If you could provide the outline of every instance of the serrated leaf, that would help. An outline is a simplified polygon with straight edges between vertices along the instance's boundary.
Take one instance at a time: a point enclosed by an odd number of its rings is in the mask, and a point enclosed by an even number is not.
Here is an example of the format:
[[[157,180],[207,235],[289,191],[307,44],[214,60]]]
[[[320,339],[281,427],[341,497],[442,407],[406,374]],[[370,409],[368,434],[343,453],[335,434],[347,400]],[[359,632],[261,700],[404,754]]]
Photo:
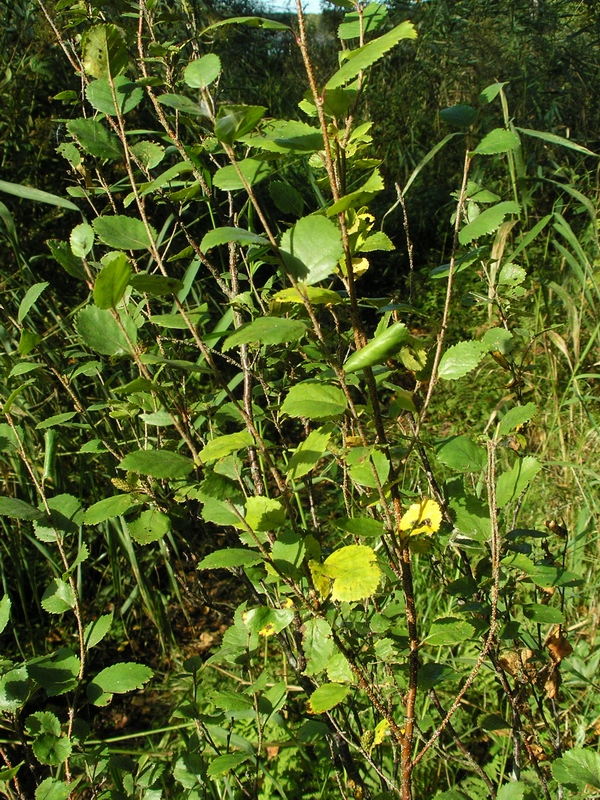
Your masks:
[[[205,557],[198,565],[198,570],[213,569],[233,569],[244,566],[249,566],[262,562],[262,556],[254,551],[240,548],[227,548],[227,549],[216,551]]]
[[[329,711],[342,702],[346,697],[350,691],[350,686],[337,683],[328,683],[320,686],[313,692],[308,701],[307,706],[309,713],[316,714],[320,714]]]
[[[375,32],[387,19],[388,15],[388,11],[385,3],[370,2],[362,11],[361,15],[356,11],[344,14],[344,20],[338,27],[338,37],[342,40],[346,40],[360,37],[361,32],[365,35]],[[362,25],[360,17],[362,16]]]
[[[0,677],[0,711],[14,713],[25,704],[29,696],[31,685],[27,668],[24,665],[10,670]]]
[[[88,623],[84,631],[84,641],[86,649],[90,649],[100,643],[108,633],[111,627],[113,619],[113,613],[111,612],[101,616],[96,620]]]
[[[42,541],[51,542],[56,542],[56,531],[74,535],[78,533],[83,520],[83,510],[79,501],[76,497],[68,494],[63,494],[48,498],[47,503],[51,513],[51,522],[44,524],[39,520],[34,520],[34,529],[36,537]]]
[[[56,614],[60,614],[75,607],[75,597],[71,586],[66,582],[58,578],[54,578],[45,591],[42,597],[41,604],[44,609],[50,613]]]
[[[50,777],[48,777],[41,782],[35,791],[35,800],[68,800],[71,796],[73,785],[68,785],[60,780]]]
[[[309,419],[326,419],[339,416],[345,412],[349,404],[342,390],[325,383],[298,383],[290,389],[281,407],[281,413],[293,417],[305,417]]]
[[[62,737],[60,721],[52,712],[40,711],[28,716],[25,722],[25,727],[29,735],[33,737],[32,748],[36,757],[40,763],[55,766],[62,763],[70,756],[72,749],[72,742],[66,737]]]
[[[92,683],[106,693],[126,693],[140,688],[153,677],[154,673],[152,669],[142,664],[131,662],[121,662],[103,669],[94,679]]]
[[[301,218],[293,227],[285,231],[281,239],[280,251],[284,261],[286,270],[297,280],[309,286],[325,279],[335,271],[338,261],[343,255],[343,247],[340,229],[330,220],[320,215],[314,215]]]
[[[518,428],[531,420],[537,412],[537,407],[535,403],[531,402],[523,406],[519,405],[512,408],[506,413],[500,422],[498,428],[498,434],[501,436],[506,436],[512,431]]]
[[[461,643],[467,640],[473,636],[475,632],[475,627],[465,620],[449,617],[437,619],[431,626],[429,633],[425,639],[426,643],[432,646],[446,646]]]
[[[327,209],[327,216],[331,218],[351,208],[358,208],[371,202],[374,197],[385,188],[383,180],[379,169],[376,169],[362,186],[357,190],[341,197],[339,200]]]
[[[497,128],[488,133],[475,149],[472,154],[488,155],[504,153],[512,151],[520,146],[520,137],[514,131],[501,128]]]
[[[378,484],[384,485],[387,480],[391,469],[389,459],[384,453],[372,446],[368,447],[361,447],[351,448],[344,458],[349,467],[349,474],[353,481],[359,485],[371,488],[377,488]]]
[[[47,695],[51,697],[58,696],[75,689],[79,682],[78,678],[81,666],[79,658],[68,648],[60,648],[57,652],[49,656],[45,656],[29,661],[27,665],[27,670],[30,677],[45,689]]]
[[[354,536],[359,536],[367,538],[374,538],[382,536],[385,532],[383,524],[379,521],[368,517],[356,517],[354,518],[344,518],[336,520],[336,526]]]
[[[215,173],[213,177],[213,184],[218,188],[224,191],[234,191],[244,189],[246,185],[254,185],[259,183],[270,175],[271,168],[268,162],[252,158],[247,158],[239,161],[234,165],[232,164],[219,168]]]
[[[443,121],[451,125],[458,127],[468,127],[473,124],[477,116],[477,112],[472,106],[464,104],[457,104],[457,105],[444,109],[440,111],[440,116]]]
[[[337,88],[353,80],[359,73],[378,61],[392,48],[403,39],[413,39],[417,37],[417,33],[413,24],[407,21],[398,25],[390,31],[356,50],[352,51],[352,55],[330,79],[325,86],[326,90]]]
[[[232,227],[221,227],[208,232],[203,238],[199,246],[203,252],[207,252],[213,248],[220,245],[230,243],[234,243],[242,245],[268,245],[268,240],[264,237],[243,229]]]
[[[295,614],[294,610],[290,608],[278,609],[274,609],[263,606],[244,612],[242,616],[244,624],[250,633],[257,633],[262,636],[270,636],[279,633],[287,627],[293,622]]]
[[[262,496],[255,496],[247,498],[245,508],[245,519],[250,528],[255,531],[270,531],[284,524],[286,517],[285,510],[282,504],[279,500]]]
[[[28,289],[19,306],[17,318],[19,323],[22,323],[27,316],[30,310],[42,293],[47,287],[50,284],[47,282],[41,282],[33,285]]]
[[[146,169],[152,169],[159,165],[165,156],[165,148],[153,142],[144,140],[137,143],[131,147],[131,151]]]
[[[487,461],[487,455],[485,450],[474,442],[466,435],[455,436],[437,443],[435,447],[436,455],[439,461],[450,469],[467,472],[477,472],[485,468]]]
[[[156,230],[150,226],[148,231],[143,221],[139,219],[122,215],[97,217],[92,223],[96,234],[102,242],[111,247],[122,250],[128,250],[151,249],[152,241],[156,239]]]
[[[337,600],[341,602],[352,602],[368,598],[376,592],[381,576],[381,570],[377,564],[375,554],[370,547],[363,545],[350,545],[336,550],[323,562],[323,568],[328,577],[333,580],[331,595],[333,600]]]
[[[122,155],[122,151],[118,139],[112,133],[107,130],[99,120],[93,119],[85,119],[81,118],[70,121],[66,123],[66,127],[69,134],[75,138],[83,149],[88,153],[99,158],[114,159],[119,159]]]
[[[489,329],[482,338],[482,342],[490,352],[495,352],[504,355],[508,355],[512,350],[514,346],[514,338],[512,333],[503,328],[498,328],[494,327]]]
[[[186,477],[194,468],[194,463],[188,458],[172,451],[161,449],[157,450],[138,450],[126,455],[119,464],[118,468],[161,479],[178,479]]]
[[[115,308],[121,300],[131,277],[131,269],[125,253],[118,252],[102,269],[95,280],[93,296],[95,305],[101,309],[106,309]]]
[[[86,280],[87,276],[80,259],[74,256],[69,245],[66,242],[55,239],[50,239],[45,242],[51,252],[52,256],[69,275],[79,280]]]
[[[84,524],[89,525],[97,525],[109,519],[120,516],[123,514],[132,506],[133,502],[130,494],[122,494],[106,498],[97,502],[88,508],[84,515]]]
[[[512,781],[500,787],[497,793],[496,800],[522,800],[524,796],[526,785],[518,781]]]
[[[523,614],[526,618],[535,623],[540,624],[563,624],[566,620],[561,610],[552,606],[539,604],[529,604],[522,607]]]
[[[184,71],[184,80],[186,84],[192,88],[205,89],[218,78],[222,68],[221,61],[218,55],[213,53],[209,53],[196,60],[189,62]]]
[[[162,539],[171,529],[171,521],[169,517],[166,513],[155,508],[151,508],[144,511],[135,519],[128,521],[127,526],[132,539],[142,546]]]
[[[204,105],[197,102],[184,95],[173,93],[167,93],[159,96],[157,99],[160,104],[173,109],[181,113],[196,117],[203,116],[207,116],[208,111]]]
[[[0,516],[4,516],[15,519],[38,520],[45,518],[43,512],[23,501],[14,498],[4,497],[0,497]]]
[[[125,114],[134,109],[142,102],[144,95],[144,90],[122,74],[113,80],[115,98],[113,94],[110,81],[106,78],[101,78],[90,82],[87,86],[85,92],[87,100],[97,111],[110,116],[115,116],[119,113]]]
[[[129,283],[136,291],[154,296],[164,296],[176,293],[183,289],[183,283],[175,278],[159,275],[149,275],[145,273],[137,273],[131,276]],[[178,319],[182,319],[180,315]]]
[[[241,449],[246,449],[254,444],[254,440],[250,433],[246,431],[241,431],[236,433],[219,436],[209,441],[199,453],[200,460],[204,463],[208,463],[218,460],[236,452]]]
[[[285,214],[291,214],[297,217],[301,217],[304,207],[304,201],[301,194],[293,187],[288,183],[281,181],[271,181],[268,187],[269,193],[275,204],[280,211]]]
[[[443,355],[440,361],[438,374],[441,379],[450,380],[455,380],[464,376],[477,367],[486,352],[486,348],[481,342],[475,341],[463,341],[449,348]]]
[[[268,316],[258,318],[251,322],[240,327],[225,340],[222,348],[224,352],[244,344],[254,344],[258,345],[273,344],[280,344],[299,340],[307,330],[307,326],[303,321],[281,317],[272,317]]]
[[[104,78],[115,77],[126,69],[129,58],[125,41],[125,33],[114,24],[100,24],[92,27],[84,34],[82,45],[84,70],[89,75],[95,78]]]
[[[132,319],[124,314],[120,315],[121,322],[127,334],[125,335],[109,310],[90,305],[82,309],[75,318],[75,328],[83,343],[93,351],[103,355],[113,356],[130,355],[137,341],[137,329]]]
[[[531,456],[517,459],[512,468],[500,475],[497,481],[496,498],[498,508],[502,508],[510,502],[517,500],[520,495],[542,468],[542,464],[535,458]]]
[[[377,251],[393,251],[395,246],[389,237],[381,231],[377,231],[362,241],[358,247],[358,252],[363,253]]]
[[[482,236],[495,232],[503,222],[505,217],[509,214],[518,214],[520,209],[518,204],[513,201],[505,201],[483,211],[471,222],[459,231],[459,240],[462,245],[466,245]]]
[[[287,466],[286,473],[287,477],[293,480],[297,480],[310,472],[327,451],[327,446],[333,430],[330,425],[326,425],[311,432],[303,443],[299,445],[290,459]]]
[[[587,748],[573,748],[553,763],[552,768],[553,773],[558,780],[565,780],[555,772],[562,767],[571,781],[580,784],[591,786],[600,790],[600,755],[594,750]]]

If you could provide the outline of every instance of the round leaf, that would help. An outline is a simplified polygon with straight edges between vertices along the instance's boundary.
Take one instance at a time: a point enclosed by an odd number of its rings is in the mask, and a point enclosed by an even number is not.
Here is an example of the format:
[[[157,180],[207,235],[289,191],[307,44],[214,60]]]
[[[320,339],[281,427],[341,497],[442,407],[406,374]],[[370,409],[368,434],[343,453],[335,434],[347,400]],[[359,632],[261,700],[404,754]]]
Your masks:
[[[151,249],[152,241],[156,239],[156,231],[149,225],[149,232],[141,220],[123,215],[97,217],[93,222],[93,227],[97,235],[102,242],[110,247],[123,250]]]
[[[186,477],[194,468],[194,463],[188,458],[169,450],[139,450],[126,455],[119,464],[119,468],[161,479],[177,479]]]
[[[216,80],[221,71],[221,59],[215,54],[209,53],[198,59],[190,62],[186,67],[184,71],[184,80],[186,84],[192,88],[197,88],[202,89],[207,87]]]
[[[131,537],[139,544],[144,545],[159,540],[165,536],[171,528],[171,521],[167,514],[155,508],[143,511],[137,519],[128,522],[128,527]]]
[[[336,683],[322,684],[311,696],[307,704],[309,712],[315,714],[320,714],[330,710],[336,706],[344,700],[350,691],[350,686]]]
[[[282,237],[280,247],[286,269],[297,280],[309,286],[325,279],[335,271],[338,261],[343,255],[343,245],[340,231],[334,222],[321,215],[315,215],[301,218],[291,229],[286,230]]]

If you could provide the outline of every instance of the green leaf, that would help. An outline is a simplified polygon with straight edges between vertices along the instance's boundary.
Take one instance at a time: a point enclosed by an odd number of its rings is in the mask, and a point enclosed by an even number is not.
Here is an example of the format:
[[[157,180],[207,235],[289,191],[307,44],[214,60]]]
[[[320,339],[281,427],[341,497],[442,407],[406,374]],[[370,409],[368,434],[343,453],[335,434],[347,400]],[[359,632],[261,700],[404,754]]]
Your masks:
[[[376,169],[362,186],[357,190],[341,197],[339,200],[327,209],[327,217],[331,218],[345,211],[350,208],[358,208],[369,203],[379,192],[383,191],[385,187],[380,171]]]
[[[75,204],[68,200],[47,192],[7,181],[0,180],[0,191],[10,194],[19,198],[61,207],[70,210],[79,211],[79,209]]]
[[[180,756],[176,762],[173,771],[173,778],[186,789],[191,789],[200,788],[203,784],[203,779],[205,771],[205,764],[203,759],[199,754],[188,752]]]
[[[0,634],[5,630],[10,620],[11,601],[9,596],[5,594],[0,602]]]
[[[508,355],[512,350],[514,346],[514,338],[512,333],[503,328],[495,328],[489,328],[486,332],[481,341],[491,353],[498,352],[503,355]]]
[[[66,582],[55,577],[44,592],[41,602],[42,607],[50,613],[56,614],[60,614],[75,607],[75,597],[71,586]]]
[[[336,683],[328,683],[318,687],[309,698],[307,705],[309,713],[320,714],[329,711],[342,702],[346,697],[350,691],[350,686]]]
[[[589,748],[574,748],[552,763],[552,772],[557,780],[564,783],[563,770],[570,781],[583,786],[590,786],[596,789],[600,789],[600,756],[596,751]]]
[[[463,104],[457,104],[457,105],[444,109],[440,111],[440,116],[443,121],[451,125],[462,128],[470,127],[474,122],[477,116],[477,111],[469,105]]]
[[[126,693],[140,688],[153,677],[153,670],[144,665],[131,662],[120,662],[102,670],[88,686],[88,697],[99,689],[103,694]]]
[[[31,308],[49,284],[48,282],[41,282],[33,285],[28,289],[19,306],[17,319],[19,323],[22,323],[27,316]]]
[[[306,543],[304,538],[299,534],[289,530],[284,530],[278,535],[277,540],[273,543],[271,554],[275,567],[287,576],[296,578],[300,577],[300,569],[306,554]]]
[[[216,171],[213,177],[213,185],[224,191],[232,191],[244,189],[246,184],[251,186],[257,184],[269,176],[271,172],[271,168],[268,162],[252,158],[247,158],[237,162],[236,165],[232,164],[222,167]]]
[[[209,765],[206,773],[208,777],[216,777],[228,774],[230,772],[234,769],[250,759],[250,755],[239,753],[230,753],[215,757]]]
[[[36,430],[43,430],[64,424],[77,416],[77,412],[65,412],[60,414],[54,415],[38,423],[35,427]]]
[[[217,54],[209,53],[196,60],[189,62],[184,71],[184,80],[186,84],[192,88],[205,89],[218,78],[222,68],[221,61]]]
[[[261,246],[269,244],[265,237],[250,232],[243,229],[232,227],[221,227],[208,232],[203,238],[200,244],[200,248],[204,253],[219,245],[233,243],[243,245],[257,245]]]
[[[227,549],[216,551],[205,557],[198,565],[198,570],[213,569],[234,569],[240,567],[253,565],[262,562],[262,556],[254,551],[241,548],[227,548]]]
[[[472,637],[475,632],[475,627],[468,622],[457,618],[446,617],[435,620],[430,629],[429,633],[425,639],[426,644],[433,646],[444,646],[462,643]]]
[[[100,121],[95,119],[85,119],[81,118],[67,122],[66,127],[70,135],[78,141],[83,150],[90,154],[99,158],[114,159],[119,159],[122,155],[122,151],[118,139],[104,127]]]
[[[489,104],[494,100],[503,88],[504,86],[508,85],[508,82],[495,82],[482,90],[479,96],[479,99],[481,103]]]
[[[36,348],[41,341],[41,336],[38,334],[27,329],[22,329],[18,345],[18,350],[21,356],[25,357]]]
[[[368,342],[365,346],[351,355],[344,364],[344,372],[351,373],[358,371],[383,363],[391,356],[397,352],[410,336],[405,323],[396,322]]]
[[[233,17],[222,20],[209,26],[202,31],[202,35],[224,26],[235,25],[243,25],[248,27],[269,29],[283,31],[291,31],[290,27],[282,23],[271,19],[263,18],[256,16],[246,16],[242,17]]]
[[[79,682],[78,678],[81,665],[78,657],[68,648],[61,648],[50,656],[44,656],[29,661],[27,667],[30,677],[44,689],[49,697],[58,696],[75,689]]]
[[[246,499],[245,508],[245,518],[246,522],[251,529],[255,531],[270,531],[281,526],[285,523],[286,515],[284,508],[279,500],[262,496],[253,496]]]
[[[155,508],[151,508],[142,512],[138,518],[127,522],[127,526],[132,539],[139,544],[144,545],[160,540],[171,530],[171,520],[167,514]]]
[[[74,256],[69,245],[66,242],[54,239],[46,240],[46,244],[50,250],[53,258],[58,262],[69,275],[80,280],[86,280],[87,276],[80,258]]]
[[[513,131],[502,128],[498,128],[493,130],[484,137],[472,153],[473,154],[487,155],[504,153],[512,151],[520,146],[520,137]]]
[[[358,252],[362,253],[378,251],[393,251],[395,246],[389,237],[381,231],[377,231],[362,241],[358,247]]]
[[[510,502],[516,500],[542,468],[542,464],[531,456],[518,459],[510,470],[500,475],[497,482],[496,497],[498,508],[502,508]]]
[[[159,96],[157,99],[160,104],[190,116],[206,116],[206,112],[202,105],[192,100],[184,95],[172,93],[168,93]]]
[[[44,518],[44,514],[38,509],[19,499],[0,496],[0,516],[4,516],[15,519],[34,520],[39,520]]]
[[[293,187],[289,184],[282,181],[270,181],[268,188],[270,196],[281,213],[293,215],[296,217],[301,217],[304,207],[304,201],[301,194]]]
[[[352,52],[350,57],[326,84],[326,90],[332,89],[342,86],[355,78],[361,72],[379,60],[402,39],[413,39],[417,37],[417,33],[413,24],[407,21],[398,25],[387,33]]]
[[[361,27],[364,35],[375,32],[387,19],[388,15],[387,6],[383,3],[371,2],[362,10],[362,27],[361,25],[360,16],[357,11],[353,11],[344,15],[344,20],[338,27],[338,37],[342,40],[346,40],[360,37]]]
[[[190,459],[170,450],[152,450],[142,449],[128,454],[120,462],[118,468],[161,479],[180,479],[186,477],[194,468],[194,463]]]
[[[280,344],[298,340],[304,335],[307,329],[307,325],[299,320],[277,317],[259,317],[253,321],[240,327],[225,340],[222,347],[223,352],[244,344],[262,345],[269,344]]]
[[[345,457],[346,462],[350,468],[349,472],[352,479],[355,483],[372,488],[377,488],[379,482],[382,486],[387,481],[390,470],[390,463],[388,458],[384,453],[372,446],[367,447],[359,447],[351,448]],[[378,475],[376,480],[375,471]]]
[[[103,243],[120,250],[129,250],[150,249],[157,236],[155,229],[149,226],[149,231],[142,220],[122,215],[98,217],[92,223],[96,234]]]
[[[376,592],[381,576],[381,570],[377,564],[375,554],[370,547],[363,545],[350,545],[336,550],[323,562],[323,569],[326,575],[333,580],[333,584],[331,593],[332,599],[342,602],[352,602],[368,598]]]
[[[287,271],[298,281],[311,285],[325,279],[335,271],[338,261],[343,255],[343,247],[340,229],[332,221],[320,215],[315,215],[301,218],[292,228],[285,231],[281,239],[280,249]]]
[[[472,495],[466,493],[461,479],[447,482],[447,491],[449,499],[449,506],[453,513],[455,527],[465,537],[479,541],[488,541],[491,534],[491,524],[488,506],[484,501]]]
[[[441,379],[450,380],[457,380],[476,368],[486,352],[486,348],[481,342],[475,341],[463,341],[449,348],[443,355],[440,361],[438,374]]]
[[[76,226],[71,232],[69,239],[70,247],[73,255],[79,258],[85,258],[92,249],[94,242],[94,233],[92,228],[86,221]]]
[[[25,721],[25,727],[29,735],[33,737],[32,748],[35,755],[40,763],[53,766],[63,763],[71,755],[72,745],[70,739],[61,735],[61,727],[59,719],[50,711],[40,711],[29,715]]]
[[[316,420],[332,418],[343,414],[347,408],[347,400],[342,390],[334,386],[321,383],[304,383],[297,384],[290,389],[281,407],[281,412],[292,417],[303,417]]]
[[[208,442],[199,454],[200,460],[204,463],[208,463],[225,457],[241,449],[244,449],[253,445],[254,441],[253,436],[245,431],[220,436]]]
[[[346,518],[336,519],[335,524],[339,528],[354,536],[360,536],[366,538],[375,538],[383,536],[385,530],[382,522],[368,517],[356,517],[354,518]]]
[[[522,607],[523,614],[526,618],[535,623],[540,624],[562,624],[566,621],[564,615],[560,609],[551,606],[540,604],[529,604]]]
[[[238,139],[253,130],[264,115],[267,110],[266,107],[259,106],[239,105],[221,105],[215,119],[215,137],[226,144],[231,145]]]
[[[152,169],[159,165],[165,156],[165,148],[153,142],[144,140],[137,143],[131,147],[131,151],[146,169]]]
[[[523,406],[519,405],[512,408],[506,413],[500,422],[498,428],[498,432],[499,436],[506,436],[514,430],[528,422],[534,417],[538,410],[535,403],[531,402]]]
[[[56,542],[56,530],[61,531],[66,534],[78,535],[83,519],[83,510],[79,500],[74,496],[67,494],[61,494],[48,498],[47,503],[51,513],[51,525],[47,523],[43,525],[38,520],[34,521],[35,536],[42,541],[51,542]]]
[[[84,641],[86,649],[90,649],[100,643],[108,633],[111,627],[113,619],[113,612],[107,613],[109,614],[102,615],[96,620],[91,622],[85,627],[84,634]]]
[[[476,444],[466,435],[454,436],[437,443],[435,449],[438,460],[443,464],[453,470],[468,472],[478,472],[486,467],[487,461],[487,455],[485,450],[480,446]]]
[[[131,345],[135,346],[137,339],[137,329],[132,319],[125,315],[120,315],[121,321],[129,338],[128,340],[109,310],[90,305],[82,309],[75,318],[75,328],[83,343],[93,351],[103,355],[113,356],[130,355],[133,351]]]
[[[326,425],[311,432],[303,443],[299,445],[290,459],[287,466],[286,473],[287,477],[292,480],[296,480],[310,472],[327,451],[327,446],[333,430],[330,425]]]
[[[113,497],[106,497],[88,508],[84,515],[83,520],[86,525],[98,525],[102,522],[115,517],[119,517],[134,505],[130,494],[118,494]]]
[[[5,712],[14,713],[24,705],[29,697],[31,685],[27,667],[21,666],[10,670],[0,677],[0,711]]]
[[[271,120],[262,126],[260,132],[242,137],[243,143],[254,148],[277,153],[306,153],[315,152],[323,149],[323,140],[321,131],[304,122],[293,120]]]
[[[115,308],[121,300],[128,284],[132,273],[127,257],[124,252],[111,254],[115,256],[102,268],[95,281],[93,294],[95,305],[101,309],[106,309]]]
[[[334,651],[334,644],[332,636],[332,630],[329,624],[325,619],[319,618],[310,618],[305,623],[302,629],[302,641],[304,653],[306,660],[306,667],[304,671],[304,675],[311,676],[316,675],[321,672],[326,668],[328,662]]]
[[[540,139],[575,151],[590,156],[599,157],[597,153],[595,153],[587,148],[572,141],[552,133],[539,131],[517,127],[516,130],[528,136]]]
[[[85,92],[87,100],[97,111],[110,116],[115,116],[119,113],[126,114],[138,106],[143,101],[144,93],[142,88],[121,74],[114,79],[114,95],[116,99],[116,105],[109,79],[101,78],[90,82],[87,86]]]
[[[159,275],[149,275],[145,273],[138,273],[131,276],[129,283],[136,291],[154,296],[164,296],[179,292],[183,287],[182,282],[175,278]]]
[[[523,800],[526,787],[525,784],[518,781],[512,781],[500,787],[497,793],[497,800]]]
[[[471,222],[459,231],[459,241],[463,246],[485,235],[495,232],[503,221],[507,214],[518,214],[520,209],[518,204],[513,201],[505,201],[483,211]]]
[[[101,24],[91,27],[84,35],[82,41],[83,65],[85,73],[95,78],[114,78],[126,69],[129,59],[124,32],[114,24]]]
[[[339,294],[332,290],[299,284],[298,289],[293,287],[279,291],[273,297],[273,301],[280,303],[284,303],[303,304],[302,294],[304,295],[312,305],[334,305],[342,303],[343,301]]]
[[[61,781],[52,777],[48,777],[41,782],[35,791],[35,800],[68,800],[71,796],[72,788],[72,784],[68,785]]]

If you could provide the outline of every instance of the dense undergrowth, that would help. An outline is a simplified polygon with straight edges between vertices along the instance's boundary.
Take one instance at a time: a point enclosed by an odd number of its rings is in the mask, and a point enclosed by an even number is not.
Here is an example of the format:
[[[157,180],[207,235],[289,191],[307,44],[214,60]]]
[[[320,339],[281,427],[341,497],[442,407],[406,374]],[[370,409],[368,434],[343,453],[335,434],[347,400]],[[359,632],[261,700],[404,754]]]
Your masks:
[[[15,5],[4,34],[20,59],[6,76],[15,103],[41,74],[61,115],[44,175],[27,158],[0,182],[3,258],[1,463],[4,485],[0,498],[3,654],[0,681],[2,790],[8,798],[370,798],[595,797],[600,790],[597,620],[599,263],[596,157],[586,137],[533,124],[528,103],[513,103],[513,76],[454,75],[454,103],[423,121],[440,135],[395,166],[381,93],[419,105],[418,92],[386,76],[386,64],[409,63],[413,50],[438,70],[428,50],[448,21],[443,3],[417,9],[343,3],[319,19],[290,14],[268,19],[242,6],[234,19],[192,2],[60,2]],[[555,2],[530,19],[543,27],[575,4]],[[445,167],[447,190],[436,205],[426,190]],[[285,97],[270,64],[286,65],[294,86]],[[32,154],[15,119],[3,139]],[[42,44],[23,53],[17,44],[29,29]],[[588,36],[586,6],[569,22]],[[513,22],[530,20],[516,2]]]

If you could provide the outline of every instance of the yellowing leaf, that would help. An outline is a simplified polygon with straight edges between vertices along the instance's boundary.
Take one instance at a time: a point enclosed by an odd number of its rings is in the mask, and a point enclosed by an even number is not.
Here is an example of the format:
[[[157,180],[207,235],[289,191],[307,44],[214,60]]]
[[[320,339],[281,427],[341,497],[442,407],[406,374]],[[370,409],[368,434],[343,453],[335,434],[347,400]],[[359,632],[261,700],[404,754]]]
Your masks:
[[[322,565],[326,575],[333,580],[332,593],[332,600],[352,602],[367,598],[373,595],[377,589],[381,576],[381,571],[376,562],[376,556],[372,549],[365,545],[349,545],[338,550],[331,554]]]
[[[374,735],[372,744],[370,750],[372,750],[376,746],[382,744],[389,731],[389,723],[384,719],[379,722],[374,731]]]
[[[321,599],[326,599],[330,592],[331,588],[331,581],[327,574],[323,565],[319,562],[315,560],[309,560],[309,568],[311,572],[313,582],[315,587],[321,596]]]
[[[442,514],[441,509],[436,501],[425,498],[419,503],[411,505],[402,518],[399,527],[401,531],[410,531],[410,535],[428,534],[432,534],[439,529],[442,521]]]

